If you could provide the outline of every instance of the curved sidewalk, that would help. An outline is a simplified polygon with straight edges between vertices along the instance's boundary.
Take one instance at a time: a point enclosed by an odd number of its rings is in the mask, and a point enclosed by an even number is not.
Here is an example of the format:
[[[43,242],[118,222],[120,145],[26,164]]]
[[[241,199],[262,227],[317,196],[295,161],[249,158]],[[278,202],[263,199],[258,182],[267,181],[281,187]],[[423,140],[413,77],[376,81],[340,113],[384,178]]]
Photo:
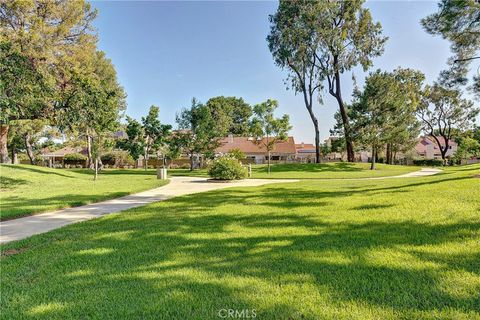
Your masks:
[[[146,205],[150,203],[165,200],[177,196],[233,187],[240,187],[259,186],[267,184],[283,182],[295,182],[299,180],[261,179],[249,179],[228,183],[220,183],[208,182],[206,178],[192,177],[172,177],[169,184],[161,187],[138,193],[118,198],[77,207],[70,208],[34,215],[0,222],[0,244],[23,239],[33,235],[43,233],[71,224],[82,221],[93,219],[108,214]]]
[[[49,212],[6,221],[0,223],[0,244],[23,239],[33,235],[43,233],[71,224],[82,221],[93,219],[108,214],[146,205],[150,203],[165,200],[177,196],[233,187],[246,187],[277,183],[297,182],[300,180],[294,179],[249,179],[228,183],[220,183],[208,182],[206,178],[194,177],[172,177],[169,184],[164,186],[139,193],[92,204]],[[327,180],[371,180],[430,176],[441,172],[442,170],[431,168],[424,168],[418,171],[396,176],[365,178],[341,179],[324,179]]]

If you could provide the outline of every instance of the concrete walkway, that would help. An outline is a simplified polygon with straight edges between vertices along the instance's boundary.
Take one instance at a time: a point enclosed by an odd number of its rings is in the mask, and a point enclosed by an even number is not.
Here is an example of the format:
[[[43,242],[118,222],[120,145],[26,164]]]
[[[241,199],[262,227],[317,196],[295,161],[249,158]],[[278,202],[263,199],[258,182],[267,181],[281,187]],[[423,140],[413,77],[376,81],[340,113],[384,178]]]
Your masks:
[[[33,235],[43,233],[71,224],[82,221],[93,219],[108,214],[146,205],[150,203],[165,200],[177,196],[233,187],[241,187],[258,186],[275,183],[296,182],[300,180],[288,179],[250,179],[228,183],[222,183],[208,182],[206,178],[194,177],[172,177],[169,184],[158,188],[135,194],[119,198],[77,207],[64,209],[16,219],[0,222],[0,244],[23,239]],[[365,178],[341,179],[324,179],[327,180],[369,180],[399,178],[420,177],[433,175],[442,171],[442,170],[431,168],[425,168],[418,171],[396,176]]]
[[[16,219],[0,222],[0,244],[23,239],[33,235],[43,233],[71,224],[82,221],[93,219],[104,215],[121,211],[145,205],[150,203],[165,200],[177,196],[233,187],[241,187],[258,186],[275,183],[284,182],[295,182],[299,180],[256,179],[250,179],[228,183],[222,183],[208,182],[206,178],[192,177],[172,177],[169,184],[158,188],[114,199],[82,206],[54,211]]]
[[[439,173],[443,171],[442,170],[435,168],[422,168],[421,170],[404,174],[403,175],[391,176],[382,177],[364,178],[365,179],[381,179],[400,178],[421,177],[434,175]],[[363,178],[359,178],[357,179],[361,179]]]

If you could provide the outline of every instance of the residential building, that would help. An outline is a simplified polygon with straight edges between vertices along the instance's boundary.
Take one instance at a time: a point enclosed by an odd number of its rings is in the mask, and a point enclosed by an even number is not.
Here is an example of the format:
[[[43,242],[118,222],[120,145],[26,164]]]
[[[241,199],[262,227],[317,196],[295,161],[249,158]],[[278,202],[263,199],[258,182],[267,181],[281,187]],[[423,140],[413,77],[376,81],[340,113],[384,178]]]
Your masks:
[[[434,137],[429,136],[424,137],[420,137],[415,147],[415,149],[417,156],[426,159],[440,159],[442,158],[440,149]],[[458,144],[454,140],[450,140],[448,149],[446,155],[447,157],[452,156],[456,152],[458,148]],[[445,141],[443,137],[436,137],[442,145],[442,149],[445,145]]]
[[[263,141],[260,143],[255,143],[254,137],[236,137],[231,135],[221,140],[221,146],[214,151],[218,155],[225,154],[234,149],[238,149],[244,153],[248,162],[259,164],[266,163],[268,153]],[[291,162],[295,161],[296,153],[296,149],[294,139],[293,137],[288,137],[286,141],[277,141],[275,144],[273,149],[270,154],[272,162]]]
[[[298,162],[307,163],[314,163],[316,158],[316,150],[315,145],[311,144],[307,144],[303,142],[299,143],[301,144],[295,144],[296,152],[296,158]]]

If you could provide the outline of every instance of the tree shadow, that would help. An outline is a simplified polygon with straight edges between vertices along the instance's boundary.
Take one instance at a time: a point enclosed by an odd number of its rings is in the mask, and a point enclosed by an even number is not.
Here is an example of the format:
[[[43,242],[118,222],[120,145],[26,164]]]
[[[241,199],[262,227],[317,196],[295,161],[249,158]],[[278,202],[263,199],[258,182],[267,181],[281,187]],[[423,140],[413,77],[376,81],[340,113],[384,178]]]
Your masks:
[[[33,166],[19,165],[9,165],[9,167],[13,168],[16,170],[21,170],[28,171],[44,175],[55,175],[64,177],[69,178],[74,178],[76,177],[58,172],[62,169],[52,169],[44,170],[38,169]]]
[[[23,179],[13,178],[2,176],[0,178],[0,189],[14,189],[18,186],[21,185],[26,184],[29,182],[28,181]]]
[[[363,171],[364,169],[352,163],[342,162],[336,162],[327,164],[323,163],[295,164],[276,164],[271,167],[271,173],[280,172],[290,172],[294,171],[299,172],[308,172],[312,173],[327,172],[354,172]],[[254,173],[268,173],[268,169],[267,165],[262,167],[253,167],[252,169]]]
[[[32,310],[48,304],[63,303],[65,307],[45,312],[44,317],[73,318],[88,315],[94,318],[215,319],[220,308],[256,309],[259,319],[314,319],[349,318],[352,314],[383,318],[471,317],[476,318],[480,312],[480,297],[475,293],[459,294],[449,292],[442,283],[451,273],[467,272],[480,277],[480,258],[477,252],[450,249],[448,253],[442,253],[442,248],[478,239],[480,221],[473,220],[432,223],[411,220],[393,221],[375,219],[373,212],[370,220],[336,221],[319,213],[322,207],[359,193],[375,195],[381,192],[393,193],[432,183],[457,181],[463,178],[446,176],[418,182],[394,181],[387,187],[370,183],[361,188],[322,190],[309,189],[298,186],[265,186],[252,190],[228,189],[174,198],[168,201],[64,228],[20,242],[17,246],[28,246],[29,250],[2,259],[2,271],[7,275],[3,281],[4,317],[9,318],[33,317]],[[350,210],[388,209],[394,205],[373,203]],[[311,210],[291,210],[310,206]]]

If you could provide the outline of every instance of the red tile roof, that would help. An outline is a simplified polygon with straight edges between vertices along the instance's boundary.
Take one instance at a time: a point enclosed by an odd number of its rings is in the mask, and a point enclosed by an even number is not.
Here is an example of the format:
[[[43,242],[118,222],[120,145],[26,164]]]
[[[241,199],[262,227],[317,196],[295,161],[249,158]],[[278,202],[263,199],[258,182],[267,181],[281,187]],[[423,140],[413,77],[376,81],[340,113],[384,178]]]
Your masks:
[[[257,144],[253,142],[255,138],[243,137],[226,137],[221,140],[222,145],[216,149],[216,153],[227,153],[233,149],[238,149],[247,154],[265,154],[267,151],[263,144]],[[288,137],[286,141],[278,141],[275,146],[271,153],[295,154],[296,150],[294,141],[293,137]]]
[[[40,155],[43,157],[63,157],[68,154],[79,153],[86,155],[88,153],[87,152],[86,148],[79,148],[65,147],[55,151],[49,151],[47,150]]]

